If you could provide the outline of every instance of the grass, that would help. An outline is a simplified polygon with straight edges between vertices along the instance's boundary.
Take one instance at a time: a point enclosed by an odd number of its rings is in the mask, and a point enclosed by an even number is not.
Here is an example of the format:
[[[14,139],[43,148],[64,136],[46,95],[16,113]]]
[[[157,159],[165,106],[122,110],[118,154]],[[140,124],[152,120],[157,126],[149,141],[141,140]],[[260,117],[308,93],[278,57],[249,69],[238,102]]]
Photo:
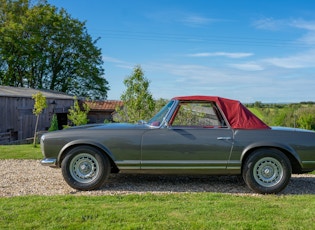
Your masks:
[[[41,150],[39,146],[37,147],[32,147],[34,146],[30,144],[27,144],[23,145],[0,145],[0,159],[42,159],[43,157],[41,153]]]
[[[263,120],[264,118],[264,117],[260,110],[256,108],[252,107],[253,108],[248,108],[251,112],[255,114],[259,119]]]
[[[140,195],[94,196],[54,196],[50,197],[34,196],[7,198],[0,198],[0,229],[6,229],[123,229],[315,229],[315,199],[313,195],[293,196],[278,196],[274,195],[258,196],[240,196],[211,193],[187,193],[183,194],[157,195],[151,194]]]
[[[70,195],[60,196],[32,196],[10,197],[0,197],[0,229],[129,229],[251,229],[315,229],[315,195],[271,195],[243,196],[213,193],[152,194],[148,193],[141,195],[83,196]],[[21,146],[0,146],[0,159],[41,159],[40,147],[35,148],[31,145],[23,145]]]

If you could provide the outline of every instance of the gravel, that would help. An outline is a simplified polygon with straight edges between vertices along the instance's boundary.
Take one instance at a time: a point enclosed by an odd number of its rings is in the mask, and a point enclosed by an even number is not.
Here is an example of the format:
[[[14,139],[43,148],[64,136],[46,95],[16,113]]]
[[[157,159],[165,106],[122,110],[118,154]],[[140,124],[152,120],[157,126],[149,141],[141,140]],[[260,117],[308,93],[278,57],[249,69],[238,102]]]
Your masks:
[[[61,174],[61,170],[48,167],[42,166],[38,160],[0,160],[0,172],[1,176],[0,183],[0,197],[7,197],[33,195],[44,195],[48,196],[55,195],[65,195],[69,194],[78,195],[105,195],[128,194],[158,193],[156,194],[175,193],[214,192],[241,195],[257,196],[260,195],[251,191],[242,180],[239,176],[178,176],[156,175],[136,175],[114,174],[110,175],[109,179],[105,186],[98,190],[94,191],[78,191],[69,187],[63,179]],[[285,190],[280,193],[281,195],[302,194],[315,194],[315,175],[309,174],[293,175],[289,184]]]

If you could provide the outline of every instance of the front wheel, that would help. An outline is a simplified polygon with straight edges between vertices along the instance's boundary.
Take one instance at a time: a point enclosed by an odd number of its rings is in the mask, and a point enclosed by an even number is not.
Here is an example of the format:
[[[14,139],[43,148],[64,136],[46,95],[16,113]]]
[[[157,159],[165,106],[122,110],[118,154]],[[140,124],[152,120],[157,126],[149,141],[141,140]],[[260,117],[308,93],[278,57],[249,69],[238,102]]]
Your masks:
[[[107,157],[103,154],[97,149],[93,147],[87,146],[79,146],[70,150],[66,155],[61,165],[62,171],[63,176],[65,180],[72,188],[80,190],[92,190],[97,189],[103,185],[107,179],[110,172],[110,163]]]
[[[292,168],[289,160],[284,153],[276,149],[260,149],[253,152],[247,159],[244,163],[242,172],[243,178],[247,185],[254,191],[259,193],[266,194],[277,193],[283,190],[287,185],[291,177]]]

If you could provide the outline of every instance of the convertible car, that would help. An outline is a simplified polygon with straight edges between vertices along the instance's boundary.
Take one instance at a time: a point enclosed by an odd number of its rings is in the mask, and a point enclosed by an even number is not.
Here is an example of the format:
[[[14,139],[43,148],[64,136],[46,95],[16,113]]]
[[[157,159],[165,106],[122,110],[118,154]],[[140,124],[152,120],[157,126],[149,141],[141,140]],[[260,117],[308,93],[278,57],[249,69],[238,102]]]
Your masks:
[[[229,175],[241,175],[249,188],[256,192],[264,194],[277,193],[284,189],[289,182],[292,173],[306,173],[315,170],[315,132],[306,130],[280,127],[269,127],[253,114],[239,101],[210,96],[186,96],[173,98],[149,121],[136,124],[116,123],[86,125],[48,133],[41,137],[41,146],[44,157],[41,163],[48,166],[60,168],[66,182],[72,187],[79,190],[92,190],[100,188],[106,181],[110,173],[178,174]]]

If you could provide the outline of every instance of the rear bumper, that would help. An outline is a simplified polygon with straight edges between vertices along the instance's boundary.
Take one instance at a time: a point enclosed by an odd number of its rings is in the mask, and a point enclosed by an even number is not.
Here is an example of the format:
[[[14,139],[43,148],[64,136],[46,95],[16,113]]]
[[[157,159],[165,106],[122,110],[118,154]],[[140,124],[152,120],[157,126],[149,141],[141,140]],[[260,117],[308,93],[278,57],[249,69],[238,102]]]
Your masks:
[[[42,160],[41,161],[40,163],[44,166],[56,167],[57,159],[53,158],[46,158]]]

